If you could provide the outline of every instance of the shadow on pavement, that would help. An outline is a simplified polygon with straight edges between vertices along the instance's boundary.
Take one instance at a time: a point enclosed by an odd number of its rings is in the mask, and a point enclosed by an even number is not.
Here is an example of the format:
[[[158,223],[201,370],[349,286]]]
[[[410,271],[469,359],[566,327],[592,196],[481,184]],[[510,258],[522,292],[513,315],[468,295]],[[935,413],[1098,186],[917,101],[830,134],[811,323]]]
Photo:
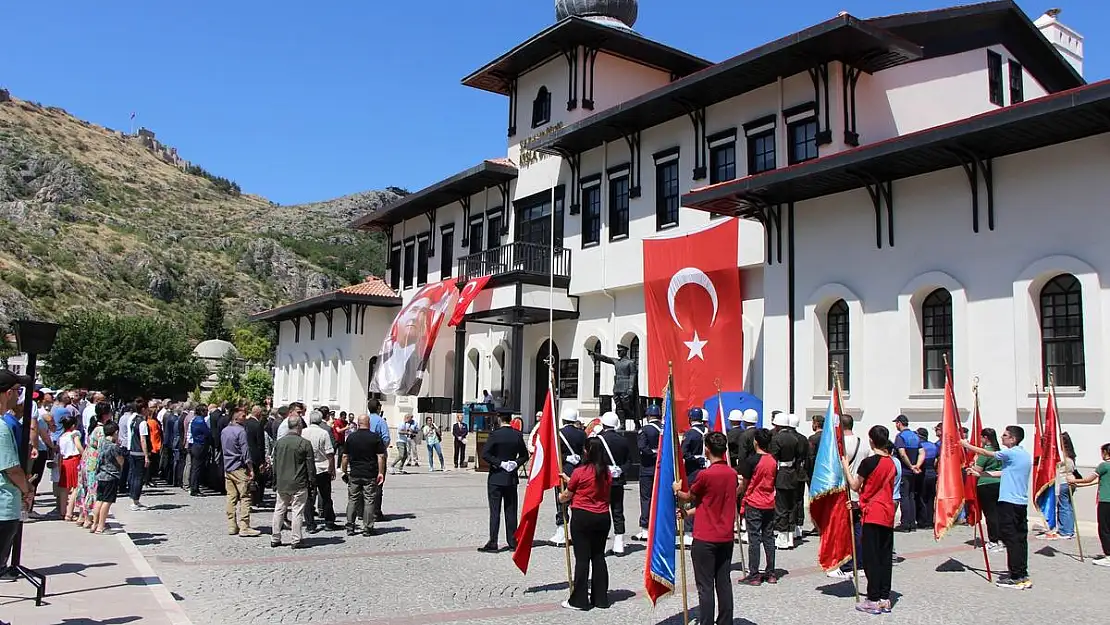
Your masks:
[[[375,532],[380,535],[395,533],[406,532],[410,531],[410,529],[406,527],[398,526],[393,526],[383,527],[375,526]]]
[[[121,625],[142,620],[139,616],[128,616],[126,617],[115,617],[104,620],[97,620],[85,618],[66,618],[61,621],[59,625]]]
[[[147,511],[156,511],[171,510],[180,509],[186,507],[185,505],[181,504],[155,504],[157,505],[147,506]]]
[[[816,590],[820,591],[823,595],[841,598],[854,598],[856,594],[852,580],[843,580],[845,581],[836,582],[817,587]],[[865,585],[864,578],[861,578],[861,587]]]
[[[164,543],[168,540],[165,536],[165,534],[160,534],[137,532],[132,533],[127,533],[129,537],[136,546],[154,545]]]
[[[532,594],[536,593],[558,591],[562,590],[564,591],[569,588],[568,582],[556,582],[554,583],[545,584],[527,588],[524,592],[526,594]]]
[[[627,589],[620,589],[616,590],[612,590],[607,594],[611,605],[631,599],[636,596],[636,593]]]
[[[968,567],[961,562],[953,558],[949,558],[935,568],[935,572],[947,572],[951,573],[953,572],[958,573],[967,571]]]
[[[93,564],[73,563],[64,563],[38,569],[40,573],[49,576],[79,573],[91,568],[100,568],[116,566],[115,562],[102,562]]]

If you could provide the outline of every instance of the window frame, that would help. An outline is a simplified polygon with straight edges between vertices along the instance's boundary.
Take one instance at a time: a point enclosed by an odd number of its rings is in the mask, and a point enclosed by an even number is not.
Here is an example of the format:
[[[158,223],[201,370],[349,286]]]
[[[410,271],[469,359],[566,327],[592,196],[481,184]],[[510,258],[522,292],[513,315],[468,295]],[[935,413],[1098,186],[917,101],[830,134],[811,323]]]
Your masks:
[[[1008,77],[1010,100],[1010,105],[1024,102],[1024,74],[1022,64],[1011,58],[1008,62]]]
[[[441,256],[440,263],[440,279],[450,278],[453,274],[454,256],[454,224],[441,227],[440,238],[441,236],[440,252]]]
[[[416,263],[416,241],[415,237],[410,237],[403,242],[404,253],[403,254],[403,274],[402,289],[408,289],[413,288],[415,275]]]
[[[532,128],[537,128],[550,122],[551,116],[551,104],[552,100],[551,91],[544,85],[538,89],[536,97],[533,101],[532,114]]]
[[[416,239],[416,286],[418,287],[426,285],[428,281],[429,259],[430,233],[423,235],[418,235]]]
[[[395,292],[400,292],[402,283],[403,267],[403,242],[396,242],[391,245],[390,254],[390,287]]]
[[[467,251],[468,255],[478,254],[483,251],[483,246],[485,238],[485,220],[484,215],[481,214],[471,217],[468,226],[467,224],[469,234]],[[474,236],[476,227],[478,236]]]
[[[1039,291],[1037,308],[1041,351],[1041,378],[1044,387],[1057,386],[1086,390],[1085,318],[1083,308],[1083,291],[1081,281],[1073,274],[1067,272],[1058,274],[1046,282]],[[1049,354],[1074,353],[1066,349],[1049,349],[1053,347],[1071,345],[1078,353],[1078,362],[1049,362]],[[1046,337],[1046,330],[1052,329],[1054,336],[1061,325],[1057,322],[1057,317],[1063,317],[1065,330],[1074,329],[1075,333],[1064,336]],[[1054,313],[1051,317],[1045,315],[1047,303]],[[1056,372],[1072,368],[1071,374],[1060,375]],[[1064,279],[1070,279],[1071,284],[1062,285]],[[1056,314],[1062,306],[1064,310],[1061,316]],[[1059,292],[1047,292],[1055,287]],[[1049,373],[1054,375],[1050,385]],[[1048,329],[1050,318],[1053,324]],[[1074,315],[1069,311],[1074,308]]]
[[[819,148],[817,137],[820,131],[817,116],[812,116],[787,123],[788,153],[788,164],[793,165],[808,161],[813,160],[819,157]],[[809,126],[813,126],[813,135],[811,140],[807,138],[800,142],[796,133],[800,130]],[[812,156],[808,155],[809,152],[807,148],[807,155],[802,159],[797,158],[796,152],[799,146],[812,144]]]
[[[499,248],[503,245],[502,238],[502,234],[505,216],[502,208],[497,208],[486,212],[484,237],[485,237],[486,250],[494,250]]]
[[[749,175],[756,175],[777,169],[777,148],[774,128],[770,128],[747,136],[748,156],[748,171]],[[757,154],[756,150],[759,142],[769,140],[771,148],[769,152],[766,151],[759,153],[765,160],[768,155],[770,156],[770,167],[761,168],[757,166]]]
[[[677,147],[654,155],[656,170],[655,188],[656,210],[656,231],[679,226],[681,199],[681,187],[679,150]]]
[[[844,391],[850,389],[850,363],[851,347],[850,342],[851,336],[850,309],[846,301],[842,298],[834,302],[825,313],[825,332],[828,366],[828,389],[833,390],[833,376],[832,365],[835,359],[839,366],[841,386]]]
[[[1002,72],[1002,56],[998,53],[992,50],[987,50],[988,92],[989,101],[998,106],[1005,106],[1004,86]]]
[[[602,177],[600,173],[580,180],[582,210],[581,214],[582,248],[594,247],[600,244],[601,238],[602,192]]]
[[[609,241],[617,241],[629,238],[630,221],[629,221],[631,181],[629,164],[610,169],[608,173],[608,221]],[[623,192],[619,192],[621,185],[623,185]],[[622,225],[623,230],[616,225]]]
[[[943,361],[943,354],[947,354],[949,371],[953,365],[953,301],[951,292],[940,286],[929,292],[922,301],[921,312],[922,384],[924,390],[936,390],[944,388],[945,380]],[[930,373],[940,372],[940,378],[936,385],[930,385]],[[930,367],[930,359],[931,355],[937,355],[937,366]],[[938,340],[936,328],[940,328],[941,332],[939,338],[947,341]],[[933,332],[929,332],[929,328],[934,328]]]
[[[734,180],[739,176],[736,146],[737,128],[730,128],[706,137],[706,144],[709,150],[708,159],[708,176],[711,184]],[[722,156],[728,154],[731,148],[731,165],[727,161],[721,162]],[[731,167],[731,178],[727,171]]]

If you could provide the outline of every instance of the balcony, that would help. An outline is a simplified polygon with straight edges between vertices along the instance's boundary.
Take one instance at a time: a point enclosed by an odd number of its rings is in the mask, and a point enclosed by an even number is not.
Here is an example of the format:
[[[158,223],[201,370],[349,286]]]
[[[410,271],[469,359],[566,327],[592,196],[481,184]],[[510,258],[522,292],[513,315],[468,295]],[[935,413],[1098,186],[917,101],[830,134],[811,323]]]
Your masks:
[[[491,285],[506,284],[517,282],[540,285],[548,285],[553,271],[555,286],[565,289],[569,287],[571,266],[571,254],[569,249],[560,247],[554,248],[554,258],[550,248],[546,245],[524,242],[514,242],[459,258],[459,267],[460,277],[467,280],[486,275],[492,276]]]

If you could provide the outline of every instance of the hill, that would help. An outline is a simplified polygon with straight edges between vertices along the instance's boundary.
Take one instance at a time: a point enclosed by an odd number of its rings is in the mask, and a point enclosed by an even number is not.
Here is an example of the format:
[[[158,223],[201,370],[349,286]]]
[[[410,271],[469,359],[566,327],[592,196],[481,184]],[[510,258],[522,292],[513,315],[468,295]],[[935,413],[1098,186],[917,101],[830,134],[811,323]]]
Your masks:
[[[346,227],[354,217],[374,210],[406,193],[401,189],[370,191],[314,204],[283,207],[256,195],[243,194],[236,183],[181,160],[173,149],[160,144],[150,132],[134,136],[79,120],[62,109],[6,97],[0,90],[0,328],[24,314],[52,320],[77,307],[165,315],[200,339],[202,301],[213,291],[223,296],[231,322],[246,314],[360,281],[369,273],[381,274],[384,267],[383,243],[379,236],[353,231]]]

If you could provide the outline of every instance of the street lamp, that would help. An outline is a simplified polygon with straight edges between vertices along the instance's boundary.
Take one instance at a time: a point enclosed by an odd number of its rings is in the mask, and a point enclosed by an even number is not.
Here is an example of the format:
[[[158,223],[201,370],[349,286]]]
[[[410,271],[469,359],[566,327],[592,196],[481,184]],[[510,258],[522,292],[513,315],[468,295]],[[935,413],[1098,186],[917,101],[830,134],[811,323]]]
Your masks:
[[[25,374],[33,382],[36,378],[37,355],[49,353],[53,345],[60,325],[48,322],[25,320],[16,320],[14,324],[17,349],[27,354],[27,362]],[[10,570],[15,572],[31,583],[36,589],[36,606],[41,606],[46,592],[46,575],[21,565],[23,526],[22,522],[18,528],[11,555]],[[24,395],[22,428],[19,444],[19,455],[21,464],[26,470],[29,466],[30,442],[29,438],[33,404],[30,400],[32,388],[27,390]]]

